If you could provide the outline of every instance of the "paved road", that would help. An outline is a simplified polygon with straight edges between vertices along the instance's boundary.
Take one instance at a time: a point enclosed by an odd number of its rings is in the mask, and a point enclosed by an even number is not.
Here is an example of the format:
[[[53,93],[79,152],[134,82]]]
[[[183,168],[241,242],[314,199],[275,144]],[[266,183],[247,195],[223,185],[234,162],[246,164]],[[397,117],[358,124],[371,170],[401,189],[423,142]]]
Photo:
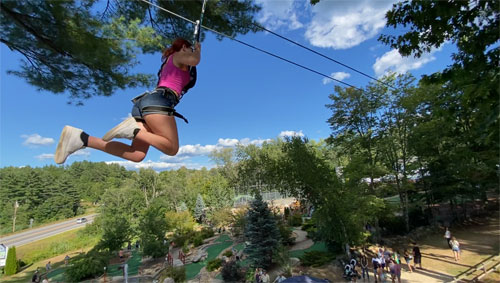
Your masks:
[[[76,219],[69,220],[55,224],[45,226],[31,229],[18,233],[10,235],[4,237],[0,236],[0,243],[7,246],[11,246],[15,245],[16,247],[20,246],[39,240],[55,235],[71,230],[85,227],[86,224],[91,223],[97,214],[85,215],[88,221],[85,223],[80,224],[76,223]]]

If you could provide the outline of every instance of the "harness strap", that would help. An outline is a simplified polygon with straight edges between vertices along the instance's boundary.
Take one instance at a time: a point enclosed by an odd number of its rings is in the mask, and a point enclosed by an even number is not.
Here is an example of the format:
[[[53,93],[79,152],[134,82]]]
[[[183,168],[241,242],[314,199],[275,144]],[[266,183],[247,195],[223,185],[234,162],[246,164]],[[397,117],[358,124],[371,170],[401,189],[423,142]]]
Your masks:
[[[177,112],[174,108],[162,106],[147,106],[143,108],[143,110],[162,111],[168,112],[169,116],[174,116],[183,119],[187,124],[188,122],[188,120],[181,114]]]

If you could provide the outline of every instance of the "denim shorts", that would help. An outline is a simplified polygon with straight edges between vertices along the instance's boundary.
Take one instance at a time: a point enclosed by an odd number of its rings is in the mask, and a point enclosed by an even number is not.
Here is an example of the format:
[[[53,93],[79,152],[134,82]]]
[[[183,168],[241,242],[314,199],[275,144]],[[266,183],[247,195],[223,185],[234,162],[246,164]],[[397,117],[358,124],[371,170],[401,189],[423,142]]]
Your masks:
[[[132,99],[133,105],[131,113],[132,117],[136,118],[136,120],[144,120],[144,116],[151,114],[160,114],[172,116],[175,112],[174,108],[179,102],[177,95],[171,90],[167,88],[157,88],[152,91],[148,91]]]

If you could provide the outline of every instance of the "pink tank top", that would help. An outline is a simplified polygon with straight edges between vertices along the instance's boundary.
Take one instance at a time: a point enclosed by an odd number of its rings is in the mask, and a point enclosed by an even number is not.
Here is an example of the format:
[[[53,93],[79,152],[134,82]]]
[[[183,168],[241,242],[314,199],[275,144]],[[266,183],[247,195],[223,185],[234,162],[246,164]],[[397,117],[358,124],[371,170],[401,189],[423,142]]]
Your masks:
[[[177,94],[181,94],[183,88],[189,83],[190,79],[189,71],[185,71],[177,67],[173,63],[173,54],[167,58],[168,61],[162,69],[158,85],[158,87],[166,87],[174,90]]]

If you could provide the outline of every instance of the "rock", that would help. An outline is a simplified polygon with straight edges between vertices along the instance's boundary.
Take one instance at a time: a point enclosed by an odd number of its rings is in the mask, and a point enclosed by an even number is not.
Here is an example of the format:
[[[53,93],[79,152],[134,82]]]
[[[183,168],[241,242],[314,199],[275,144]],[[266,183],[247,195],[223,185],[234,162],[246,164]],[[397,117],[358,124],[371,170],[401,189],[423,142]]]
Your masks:
[[[195,262],[203,261],[207,256],[207,252],[204,250],[200,249],[193,258],[192,262],[193,262],[197,263]]]
[[[170,278],[166,278],[163,282],[164,283],[175,283],[174,279]]]
[[[295,266],[299,264],[300,264],[300,259],[296,258],[292,258],[294,257],[290,258],[290,262],[291,266]]]

